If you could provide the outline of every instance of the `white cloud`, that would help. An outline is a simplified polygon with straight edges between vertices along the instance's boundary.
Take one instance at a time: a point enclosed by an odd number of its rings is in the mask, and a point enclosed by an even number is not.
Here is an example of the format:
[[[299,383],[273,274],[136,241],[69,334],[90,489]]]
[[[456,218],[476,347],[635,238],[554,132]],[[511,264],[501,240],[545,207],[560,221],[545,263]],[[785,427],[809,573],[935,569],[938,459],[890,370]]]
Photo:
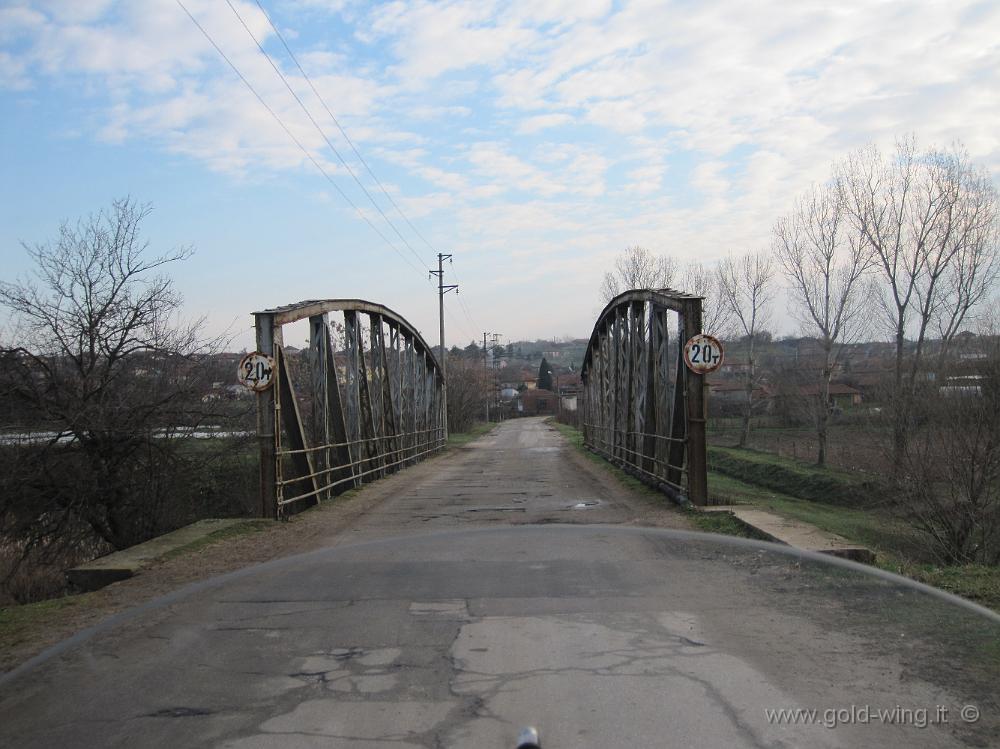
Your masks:
[[[32,87],[32,80],[28,73],[28,67],[24,61],[0,49],[0,89],[25,90]]]
[[[26,6],[12,6],[0,8],[0,41],[7,41],[15,39],[24,34],[36,32],[46,24],[46,16],[38,11]]]
[[[664,170],[663,164],[651,164],[630,170],[627,174],[627,182],[625,185],[625,190],[642,194],[649,194],[657,192],[661,189]]]
[[[440,222],[436,231],[482,251],[519,259],[552,258],[532,269],[541,278],[574,257],[567,289],[595,281],[618,248],[637,242],[702,260],[766,244],[773,221],[809,183],[826,178],[832,161],[870,140],[888,146],[896,136],[913,131],[924,144],[963,140],[973,157],[1000,175],[1000,46],[1000,5],[969,2],[744,2],[740,0],[688,3],[594,0],[520,0],[516,2],[399,0],[377,4],[295,0],[273,8],[315,84],[380,175],[390,172],[395,198],[413,215]],[[72,87],[99,112],[75,127],[98,123],[84,138],[143,141],[235,174],[312,169],[297,148],[246,90],[172,0],[137,3],[20,3],[0,9],[0,88]],[[206,0],[184,2],[307,148],[337,175],[341,169],[224,3]],[[281,68],[345,154],[349,152],[294,67],[282,57]],[[267,21],[249,0],[238,6],[257,36],[275,46]],[[340,35],[315,42],[317,27],[335,15]]]
[[[709,198],[716,198],[724,196],[730,188],[730,181],[721,174],[728,167],[725,161],[709,161],[698,165],[693,171],[691,184]]]
[[[573,119],[570,115],[563,113],[540,115],[526,118],[519,123],[516,130],[520,134],[532,134],[542,130],[572,123]]]
[[[241,173],[255,167],[271,170],[302,168],[308,160],[243,84],[174,1],[158,0],[114,7],[109,3],[93,3],[67,11],[63,4],[53,3],[47,16],[17,8],[8,13],[22,19],[23,37],[33,42],[26,52],[16,57],[0,51],[0,85],[23,87],[32,75],[51,79],[76,78],[104,84],[93,87],[94,96],[108,95],[105,120],[94,135],[111,142],[142,138],[162,142],[169,150],[203,160],[213,169]],[[203,0],[189,0],[184,4],[302,143],[322,162],[332,158],[323,141],[227,5]],[[326,101],[336,102],[338,118],[364,117],[372,113],[377,99],[392,92],[374,81],[342,72],[322,72],[343,58],[316,51],[303,55],[303,62],[320,71],[311,81]],[[327,135],[344,150],[348,148],[296,69],[282,70],[299,97],[312,106],[314,117],[328,129]],[[256,5],[245,1],[233,3],[256,38],[264,43],[274,32]]]
[[[456,105],[428,105],[426,106],[417,106],[412,108],[407,111],[408,116],[414,119],[420,120],[459,119],[468,117],[473,113],[469,107]]]
[[[534,41],[535,33],[516,24],[496,24],[493,18],[493,8],[490,3],[470,0],[466,2],[435,3],[420,1],[408,4],[398,2],[379,6],[371,12],[371,25],[366,38],[374,40],[386,37],[393,39],[393,48],[402,62],[393,70],[401,78],[411,81],[424,81],[451,70],[496,63]]]

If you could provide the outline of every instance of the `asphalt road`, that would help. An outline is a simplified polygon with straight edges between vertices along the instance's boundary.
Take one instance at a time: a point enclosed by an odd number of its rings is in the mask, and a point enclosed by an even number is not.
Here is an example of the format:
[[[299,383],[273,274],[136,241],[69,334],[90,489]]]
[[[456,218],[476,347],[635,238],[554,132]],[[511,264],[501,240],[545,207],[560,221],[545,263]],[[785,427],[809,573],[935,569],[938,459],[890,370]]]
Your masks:
[[[669,508],[637,503],[631,494],[603,471],[597,470],[540,417],[507,421],[494,431],[464,447],[446,459],[419,466],[412,483],[405,472],[394,477],[400,482],[391,496],[359,521],[345,534],[353,541],[368,540],[425,532],[505,525],[565,523],[652,525],[691,528],[683,516]]]
[[[677,531],[636,528],[637,511],[561,446],[560,437],[535,419],[509,423],[483,441],[439,462],[365,517],[329,548],[260,565],[202,583],[122,615],[0,686],[0,745],[16,747],[126,746],[321,747],[329,748],[510,747],[521,725],[538,726],[544,747],[989,746],[997,737],[1000,625],[920,592],[855,571],[756,546]],[[816,710],[792,726],[767,714],[767,710]]]

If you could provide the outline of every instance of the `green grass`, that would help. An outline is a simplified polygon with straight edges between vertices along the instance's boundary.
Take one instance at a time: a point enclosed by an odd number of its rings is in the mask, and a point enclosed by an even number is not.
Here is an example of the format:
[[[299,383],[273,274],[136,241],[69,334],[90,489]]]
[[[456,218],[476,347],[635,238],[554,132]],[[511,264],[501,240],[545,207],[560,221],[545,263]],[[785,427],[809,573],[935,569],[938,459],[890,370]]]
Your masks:
[[[215,531],[201,538],[179,547],[172,549],[158,557],[159,562],[176,558],[201,549],[218,542],[228,539],[260,532],[275,525],[276,521],[265,519],[250,519]]]
[[[761,534],[756,532],[753,528],[742,523],[736,518],[729,514],[721,512],[711,513],[702,513],[695,511],[692,515],[692,520],[698,529],[705,532],[762,540],[770,540]]]
[[[918,533],[904,522],[883,511],[845,507],[812,501],[735,479],[730,476],[713,471],[709,473],[709,493],[715,504],[747,504],[814,525],[819,528],[872,548],[877,554],[883,552],[894,557],[910,559],[919,558],[925,549]]]
[[[709,470],[761,487],[772,489],[787,495],[822,503],[847,507],[855,507],[869,503],[880,495],[876,484],[864,475],[830,468],[822,468],[771,454],[752,450],[711,446],[708,450]]]
[[[981,565],[943,566],[943,567],[886,560],[884,564],[878,565],[888,570],[976,602],[983,606],[1000,612],[1000,569]],[[1000,656],[1000,643],[998,643],[998,656]]]
[[[920,534],[905,522],[882,511],[843,507],[810,501],[734,479],[724,474],[709,472],[709,493],[715,502],[721,504],[745,504],[773,512],[778,515],[802,521],[870,548],[876,553],[876,566],[955,594],[1000,612],[1000,568],[977,565],[937,566],[918,561],[926,554],[926,546]],[[723,523],[712,532],[731,533]],[[739,527],[732,529],[732,535],[745,535]],[[708,530],[701,521],[697,521],[702,528]]]
[[[88,604],[91,594],[73,595],[32,603],[0,607],[0,650],[7,652],[33,639],[37,628],[49,622],[59,611]]]
[[[498,423],[490,422],[476,422],[469,431],[449,434],[447,443],[449,447],[460,447],[488,433],[498,426]]]

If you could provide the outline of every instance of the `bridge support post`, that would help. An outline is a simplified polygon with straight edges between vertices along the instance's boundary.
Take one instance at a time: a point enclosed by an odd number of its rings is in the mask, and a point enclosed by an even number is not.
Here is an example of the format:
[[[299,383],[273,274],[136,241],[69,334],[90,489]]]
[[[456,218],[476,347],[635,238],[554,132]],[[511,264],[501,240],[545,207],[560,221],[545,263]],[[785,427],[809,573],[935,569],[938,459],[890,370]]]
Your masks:
[[[707,414],[705,395],[705,376],[694,372],[684,366],[686,382],[687,432],[687,460],[688,498],[695,505],[703,506],[708,504],[707,458],[705,443]],[[684,337],[678,344],[683,348],[684,342],[702,332],[702,298],[685,299],[685,309],[683,313]]]
[[[314,444],[327,445],[331,442],[329,375],[328,367],[329,355],[328,315],[326,313],[309,317],[310,335],[310,360],[312,396],[312,436]],[[314,453],[314,462],[317,470],[321,471],[319,485],[331,484],[331,450],[327,448]],[[331,496],[331,490],[325,489],[316,495],[316,503]]]
[[[278,510],[277,505],[275,460],[276,456],[275,440],[277,425],[275,406],[275,392],[273,387],[257,393],[257,430],[260,461],[259,470],[259,502],[261,518],[277,519]],[[257,350],[272,357],[275,355],[275,329],[273,315],[265,313],[255,313],[256,342]]]

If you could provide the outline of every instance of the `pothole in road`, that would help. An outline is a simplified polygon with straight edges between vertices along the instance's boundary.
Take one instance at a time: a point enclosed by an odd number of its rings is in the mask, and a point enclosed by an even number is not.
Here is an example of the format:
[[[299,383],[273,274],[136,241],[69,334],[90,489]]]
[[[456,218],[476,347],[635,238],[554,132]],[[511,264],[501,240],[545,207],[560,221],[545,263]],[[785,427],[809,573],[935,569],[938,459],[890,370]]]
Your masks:
[[[581,501],[569,506],[568,509],[575,510],[582,510],[591,508],[599,505],[601,503],[597,500],[589,500],[585,501]]]

